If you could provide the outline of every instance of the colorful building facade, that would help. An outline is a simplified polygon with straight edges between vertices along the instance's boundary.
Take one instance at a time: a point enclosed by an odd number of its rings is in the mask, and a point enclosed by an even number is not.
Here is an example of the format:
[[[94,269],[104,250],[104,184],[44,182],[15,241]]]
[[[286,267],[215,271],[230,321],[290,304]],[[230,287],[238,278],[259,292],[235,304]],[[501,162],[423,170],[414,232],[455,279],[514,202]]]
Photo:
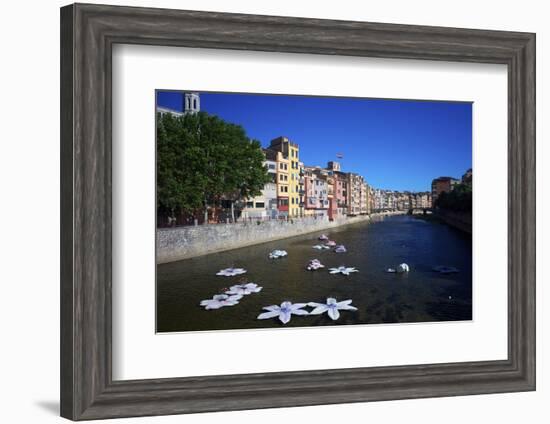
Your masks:
[[[328,184],[327,180],[318,167],[309,167],[305,166],[304,185],[305,195],[304,210],[305,216],[328,216],[329,205],[328,190]]]
[[[356,216],[361,214],[362,198],[362,193],[364,181],[363,177],[358,174],[354,173],[347,173],[348,179],[347,204],[347,208],[348,206],[347,214],[351,216]]]
[[[277,193],[279,201],[278,209],[283,214],[293,217],[297,217],[301,215],[300,196],[300,175],[299,146],[291,141],[286,137],[281,136],[271,140],[269,147],[265,149],[266,155],[274,159],[277,163]]]
[[[246,199],[242,207],[241,217],[245,219],[255,219],[276,218],[278,214],[277,187],[277,162],[275,161],[266,159],[264,165],[271,180],[263,186],[262,194],[251,199]]]

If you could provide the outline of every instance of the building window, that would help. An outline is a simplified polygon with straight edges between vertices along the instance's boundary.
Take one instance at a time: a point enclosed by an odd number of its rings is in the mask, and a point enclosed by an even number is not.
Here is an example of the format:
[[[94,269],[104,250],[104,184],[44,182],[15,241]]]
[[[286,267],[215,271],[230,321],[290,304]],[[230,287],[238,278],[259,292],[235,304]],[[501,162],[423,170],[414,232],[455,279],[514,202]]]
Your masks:
[[[256,202],[256,208],[263,208],[265,207],[265,203],[263,202]]]
[[[253,208],[254,206],[254,202],[252,201],[247,201],[246,203],[246,207],[249,208]]]

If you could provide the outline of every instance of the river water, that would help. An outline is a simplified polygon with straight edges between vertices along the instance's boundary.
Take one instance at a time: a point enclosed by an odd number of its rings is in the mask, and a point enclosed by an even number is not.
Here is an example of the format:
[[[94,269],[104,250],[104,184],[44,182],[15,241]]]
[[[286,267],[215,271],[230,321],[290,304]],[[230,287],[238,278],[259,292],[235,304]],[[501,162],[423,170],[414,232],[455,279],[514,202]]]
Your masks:
[[[338,321],[333,321],[326,315],[294,316],[285,327],[354,324],[407,323],[416,322],[472,320],[472,256],[471,237],[443,224],[409,216],[390,216],[326,231],[329,238],[346,246],[347,253],[335,253],[331,250],[316,251],[312,246],[319,243],[317,233],[305,235],[157,266],[157,331],[162,332],[283,327],[278,319],[256,320],[263,307],[288,300],[294,303],[324,302],[328,296],[341,300],[351,299],[357,311],[342,311]],[[205,311],[199,304],[201,300],[208,299],[234,284],[238,284],[243,277],[264,287],[260,293],[244,296],[238,305]],[[215,275],[218,270],[230,267],[242,267],[248,271],[244,276],[225,277]],[[328,268],[342,266],[356,267],[359,271],[348,276],[329,274]],[[403,262],[409,264],[410,272],[405,274],[389,274],[384,271],[389,267],[394,267]],[[307,261],[318,258],[327,268],[315,271],[305,271]],[[445,275],[432,271],[433,266],[451,266],[459,269],[459,273]],[[268,259],[269,252],[275,249],[284,249],[289,253],[286,258],[274,260]]]

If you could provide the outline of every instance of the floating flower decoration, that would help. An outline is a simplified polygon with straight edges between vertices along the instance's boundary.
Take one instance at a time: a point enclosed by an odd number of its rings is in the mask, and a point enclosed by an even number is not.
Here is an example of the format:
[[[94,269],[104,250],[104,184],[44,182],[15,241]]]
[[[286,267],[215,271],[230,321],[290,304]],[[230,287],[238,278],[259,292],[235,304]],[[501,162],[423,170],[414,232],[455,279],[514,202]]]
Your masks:
[[[409,268],[408,264],[404,263],[403,263],[399,265],[398,266],[396,270],[397,273],[402,273],[409,272]]]
[[[242,298],[242,295],[232,295],[230,296],[226,294],[221,294],[219,295],[214,295],[212,299],[204,300],[200,302],[200,306],[204,306],[206,310],[218,309],[222,307],[228,306],[232,306],[238,304],[240,299]]]
[[[321,234],[318,239],[322,241],[328,240],[328,236],[324,234]]]
[[[306,268],[308,270],[315,270],[326,267],[317,259],[310,260]]]
[[[244,284],[240,284],[231,286],[225,293],[229,295],[238,295],[242,296],[251,294],[252,293],[258,293],[261,291],[263,287],[256,285],[258,284],[252,283],[246,283]]]
[[[315,308],[308,314],[313,315],[319,315],[326,312],[332,320],[337,320],[340,316],[340,310],[357,311],[357,307],[351,306],[352,300],[350,299],[338,302],[335,298],[326,298],[326,304],[312,302],[308,303],[308,306]]]
[[[288,323],[291,319],[291,315],[309,315],[308,311],[301,309],[308,305],[305,303],[297,303],[293,304],[289,301],[281,302],[281,305],[273,305],[262,308],[267,311],[260,314],[257,318],[258,320],[267,319],[278,317],[280,321],[284,324]]]
[[[243,274],[247,272],[245,269],[241,268],[227,268],[219,271],[216,275],[221,276],[225,276],[229,277]]]
[[[332,247],[336,246],[336,242],[332,240],[328,240],[325,244],[327,246]]]
[[[274,250],[269,254],[269,258],[272,259],[276,259],[284,257],[288,255],[288,253],[284,250]]]
[[[334,268],[330,268],[329,270],[330,274],[336,274],[340,273],[344,275],[348,275],[351,273],[355,272],[359,272],[355,267],[351,267],[339,266],[341,267]]]
[[[347,252],[347,250],[344,245],[338,245],[334,250],[334,252],[339,253],[343,253]]]
[[[331,247],[324,245],[314,245],[313,248],[319,250],[328,249]]]

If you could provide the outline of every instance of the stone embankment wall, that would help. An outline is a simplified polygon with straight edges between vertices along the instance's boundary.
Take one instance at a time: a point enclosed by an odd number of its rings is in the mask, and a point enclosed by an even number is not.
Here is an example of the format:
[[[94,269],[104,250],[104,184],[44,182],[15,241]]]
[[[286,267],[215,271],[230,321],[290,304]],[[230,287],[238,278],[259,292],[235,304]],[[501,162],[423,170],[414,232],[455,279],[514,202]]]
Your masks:
[[[461,213],[457,212],[447,211],[438,210],[435,215],[444,222],[448,225],[469,234],[472,234],[472,215],[469,213]]]
[[[157,250],[156,257],[159,264],[181,260],[208,254],[262,243],[328,229],[370,220],[370,215],[353,217],[344,217],[329,221],[327,217],[314,219],[310,218],[298,218],[287,221],[279,221],[247,222],[231,224],[222,224],[193,226],[164,229],[158,229],[156,234]]]

